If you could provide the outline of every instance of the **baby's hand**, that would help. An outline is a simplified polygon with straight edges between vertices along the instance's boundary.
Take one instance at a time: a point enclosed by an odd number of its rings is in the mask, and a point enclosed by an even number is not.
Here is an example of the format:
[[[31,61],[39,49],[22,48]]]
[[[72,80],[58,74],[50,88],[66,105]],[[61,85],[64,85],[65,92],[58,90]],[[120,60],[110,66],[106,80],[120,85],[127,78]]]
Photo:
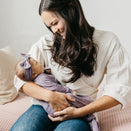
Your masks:
[[[47,69],[45,70],[47,74],[51,74],[51,69]]]
[[[44,72],[48,74],[51,74],[51,68],[49,67],[45,67]]]
[[[77,95],[76,91],[72,91],[72,94],[76,96]]]

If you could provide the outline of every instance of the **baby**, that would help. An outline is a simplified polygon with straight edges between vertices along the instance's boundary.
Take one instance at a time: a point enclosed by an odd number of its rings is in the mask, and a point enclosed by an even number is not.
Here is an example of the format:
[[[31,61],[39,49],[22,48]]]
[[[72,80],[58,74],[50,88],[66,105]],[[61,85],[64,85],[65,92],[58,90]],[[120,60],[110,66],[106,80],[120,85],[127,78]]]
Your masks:
[[[27,54],[23,54],[21,55],[25,58],[21,60],[16,64],[15,71],[16,69],[16,75],[21,79],[25,81],[32,81],[38,85],[44,88],[54,91],[65,93],[68,95],[72,96],[75,100],[74,102],[70,101],[68,101],[71,106],[78,108],[86,105],[92,102],[92,99],[90,97],[86,96],[74,95],[72,90],[67,87],[60,84],[58,82],[51,74],[51,72],[50,68],[44,68],[41,63],[41,62],[35,60],[28,55]],[[93,131],[99,131],[98,123],[97,123],[96,119],[93,114],[89,114],[82,119],[86,120],[88,122],[92,130]],[[40,101],[41,104],[46,111],[46,112],[52,116],[54,116],[54,112],[48,103],[44,101]]]

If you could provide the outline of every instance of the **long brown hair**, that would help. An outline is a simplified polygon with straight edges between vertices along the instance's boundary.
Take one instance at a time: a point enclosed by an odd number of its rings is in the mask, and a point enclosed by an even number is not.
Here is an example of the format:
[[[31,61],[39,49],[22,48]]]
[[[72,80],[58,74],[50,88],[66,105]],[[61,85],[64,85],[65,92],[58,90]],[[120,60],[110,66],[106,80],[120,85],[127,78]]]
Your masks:
[[[51,49],[52,55],[53,60],[59,64],[60,65],[68,68],[72,70],[71,71],[72,77],[67,81],[65,82],[74,82],[83,74],[87,76],[91,76],[93,75],[96,68],[97,49],[97,45],[93,41],[93,37],[94,27],[90,26],[86,20],[81,7],[79,0],[41,0],[40,6],[39,9],[39,13],[41,16],[42,11],[51,11],[58,15],[64,20],[66,28],[66,35],[64,40],[58,33],[54,34],[54,43]]]

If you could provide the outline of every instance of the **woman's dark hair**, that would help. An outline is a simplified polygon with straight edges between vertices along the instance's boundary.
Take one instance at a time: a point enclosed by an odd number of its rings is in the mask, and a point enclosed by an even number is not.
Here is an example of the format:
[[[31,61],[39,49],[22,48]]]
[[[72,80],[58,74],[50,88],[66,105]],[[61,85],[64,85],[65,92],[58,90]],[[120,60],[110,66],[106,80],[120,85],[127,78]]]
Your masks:
[[[66,35],[64,40],[59,34],[55,33],[54,36],[54,43],[51,49],[52,55],[53,60],[59,64],[60,65],[68,68],[72,70],[71,71],[72,76],[69,80],[64,82],[75,82],[82,74],[87,76],[91,76],[93,75],[96,68],[97,49],[97,45],[93,41],[93,37],[94,27],[90,26],[86,20],[81,7],[79,0],[41,0],[40,6],[39,9],[39,14],[41,15],[43,11],[49,11],[53,12],[64,20],[66,28]]]

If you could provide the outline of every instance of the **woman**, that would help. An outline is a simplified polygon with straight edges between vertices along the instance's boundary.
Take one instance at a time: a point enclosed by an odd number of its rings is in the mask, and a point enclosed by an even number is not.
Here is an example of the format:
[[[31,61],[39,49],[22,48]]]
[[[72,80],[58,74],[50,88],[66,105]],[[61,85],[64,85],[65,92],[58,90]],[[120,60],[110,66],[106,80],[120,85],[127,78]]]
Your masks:
[[[128,57],[126,52],[120,43],[116,35],[110,32],[97,30],[93,27],[89,25],[85,18],[80,4],[78,0],[41,0],[39,9],[39,13],[43,20],[45,24],[53,33],[53,37],[47,35],[43,37],[40,41],[33,45],[29,53],[34,59],[41,61],[44,66],[48,66],[52,69],[52,73],[59,82],[63,84],[76,91],[78,95],[84,95],[89,96],[95,101],[81,108],[75,108],[70,106],[67,100],[74,101],[74,99],[67,95],[62,93],[49,91],[49,90],[42,88],[31,82],[20,81],[16,76],[15,81],[15,85],[19,91],[20,88],[26,94],[35,98],[33,101],[33,105],[19,118],[13,126],[11,130],[14,131],[20,130],[18,131],[54,130],[59,131],[63,130],[68,131],[80,131],[78,130],[86,131],[90,130],[89,125],[81,118],[91,113],[99,112],[117,105],[120,104],[124,107],[126,103],[130,96],[131,91],[131,72]],[[52,108],[55,112],[55,119],[47,114],[36,99],[43,100],[49,103]],[[96,100],[97,88],[103,79],[106,73],[106,84],[101,98]]]

